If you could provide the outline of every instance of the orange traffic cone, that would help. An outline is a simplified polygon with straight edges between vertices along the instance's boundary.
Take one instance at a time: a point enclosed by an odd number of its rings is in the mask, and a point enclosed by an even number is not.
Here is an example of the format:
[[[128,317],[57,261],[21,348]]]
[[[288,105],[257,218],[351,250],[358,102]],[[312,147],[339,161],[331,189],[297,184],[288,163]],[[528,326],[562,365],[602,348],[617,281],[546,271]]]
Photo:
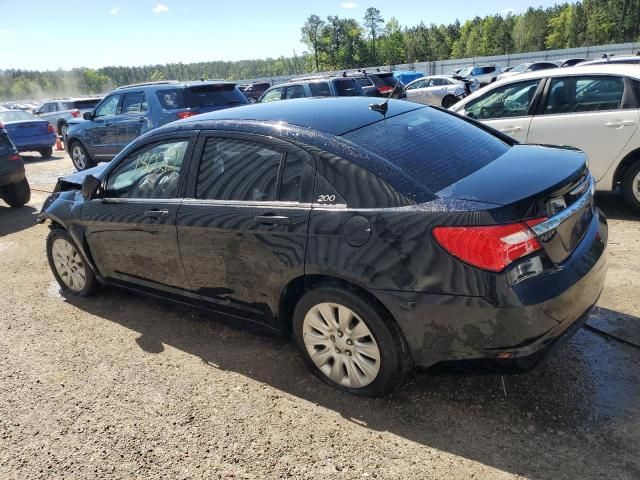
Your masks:
[[[64,150],[64,147],[59,136],[57,135],[56,136],[55,150],[57,151],[61,151]]]

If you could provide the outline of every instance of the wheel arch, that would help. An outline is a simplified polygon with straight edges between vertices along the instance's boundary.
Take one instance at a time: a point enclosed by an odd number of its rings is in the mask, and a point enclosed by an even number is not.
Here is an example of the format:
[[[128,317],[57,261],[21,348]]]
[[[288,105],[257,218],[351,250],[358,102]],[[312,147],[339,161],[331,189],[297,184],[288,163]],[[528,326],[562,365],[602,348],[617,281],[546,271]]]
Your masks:
[[[626,172],[632,165],[640,160],[640,148],[637,148],[626,155],[618,165],[613,176],[612,189],[614,189],[621,184],[623,178]]]

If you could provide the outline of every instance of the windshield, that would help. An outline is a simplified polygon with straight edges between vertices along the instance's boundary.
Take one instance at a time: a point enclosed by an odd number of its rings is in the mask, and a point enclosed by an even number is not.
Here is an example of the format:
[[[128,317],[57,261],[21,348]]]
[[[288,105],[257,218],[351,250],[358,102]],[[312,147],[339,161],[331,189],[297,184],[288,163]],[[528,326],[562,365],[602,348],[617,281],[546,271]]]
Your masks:
[[[482,168],[504,154],[510,147],[507,143],[476,126],[452,115],[432,108],[420,108],[370,125],[346,134],[344,138],[357,144],[393,163],[409,176],[434,192],[441,190]]]
[[[27,112],[19,110],[13,110],[9,111],[0,111],[0,121],[4,123],[29,120],[37,120],[37,118],[31,114]]]

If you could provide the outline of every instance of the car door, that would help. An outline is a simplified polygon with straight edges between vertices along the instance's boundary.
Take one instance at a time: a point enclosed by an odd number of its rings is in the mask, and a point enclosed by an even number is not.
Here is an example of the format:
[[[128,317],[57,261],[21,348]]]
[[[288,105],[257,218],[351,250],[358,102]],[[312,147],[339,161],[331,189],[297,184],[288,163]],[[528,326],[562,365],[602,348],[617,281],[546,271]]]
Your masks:
[[[109,168],[98,197],[87,202],[82,206],[81,217],[89,250],[101,275],[114,282],[167,291],[190,291],[180,257],[176,229],[176,218],[180,204],[195,135],[184,134],[180,135],[174,134],[170,137],[156,139],[134,151]]]
[[[210,134],[201,135],[195,155],[200,161],[193,175],[197,180],[180,208],[177,223],[179,244],[186,274],[194,293],[214,308],[223,312],[254,318],[259,321],[273,322],[280,296],[288,282],[303,275],[313,177],[310,157],[301,150],[285,142],[261,137]]]
[[[261,103],[269,103],[274,101],[278,101],[282,100],[284,92],[284,87],[274,88],[268,91],[259,99]]]
[[[285,88],[285,92],[284,99],[288,100],[289,99],[303,98],[307,96],[304,85],[299,84],[295,85],[289,85]]]
[[[442,104],[442,99],[446,96],[447,90],[446,88],[447,82],[446,80],[439,78],[430,79],[426,88],[422,89],[424,101],[423,103],[439,106]]]
[[[639,116],[631,86],[623,77],[608,75],[561,76],[551,79],[546,89],[545,99],[531,124],[527,142],[571,146],[584,151],[588,157],[590,170],[596,181],[600,180],[620,154],[638,128]]]
[[[146,131],[148,123],[147,116],[147,102],[144,91],[132,91],[124,93],[120,109],[118,113],[113,120],[117,130],[116,134],[117,136],[118,152],[125,148],[126,146]]]
[[[122,95],[118,93],[107,96],[97,107],[93,113],[91,121],[85,127],[85,132],[88,145],[92,155],[98,160],[107,160],[112,158],[119,152],[117,134],[117,127],[114,120],[118,112]]]
[[[484,94],[466,104],[463,110],[457,112],[474,119],[479,120],[522,143],[526,142],[529,128],[533,117],[533,111],[536,105],[536,98],[540,95],[542,82],[541,78],[511,83],[491,89]]]
[[[40,118],[51,122],[55,124],[55,121],[57,116],[58,106],[57,102],[48,102],[43,105],[37,110],[36,115]]]

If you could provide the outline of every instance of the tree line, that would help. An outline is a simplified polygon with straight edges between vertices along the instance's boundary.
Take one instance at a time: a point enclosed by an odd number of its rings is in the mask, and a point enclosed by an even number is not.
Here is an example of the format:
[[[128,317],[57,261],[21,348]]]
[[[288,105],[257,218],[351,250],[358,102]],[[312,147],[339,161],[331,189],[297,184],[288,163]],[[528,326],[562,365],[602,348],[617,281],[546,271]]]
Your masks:
[[[168,79],[189,80],[204,78],[230,80],[271,77],[320,71],[349,69],[372,66],[498,55],[636,41],[640,40],[640,0],[585,0],[575,3],[565,3],[546,8],[530,8],[522,14],[506,13],[474,18],[463,23],[457,20],[449,25],[422,22],[413,26],[401,26],[393,16],[386,20],[378,9],[370,6],[362,19],[310,16],[301,28],[301,39],[309,51],[291,57],[269,58],[260,60],[218,61],[185,64],[181,63],[135,67],[107,67],[96,69],[79,68],[68,71],[48,71],[0,70],[0,99],[18,99],[102,93],[114,87],[127,84]]]

